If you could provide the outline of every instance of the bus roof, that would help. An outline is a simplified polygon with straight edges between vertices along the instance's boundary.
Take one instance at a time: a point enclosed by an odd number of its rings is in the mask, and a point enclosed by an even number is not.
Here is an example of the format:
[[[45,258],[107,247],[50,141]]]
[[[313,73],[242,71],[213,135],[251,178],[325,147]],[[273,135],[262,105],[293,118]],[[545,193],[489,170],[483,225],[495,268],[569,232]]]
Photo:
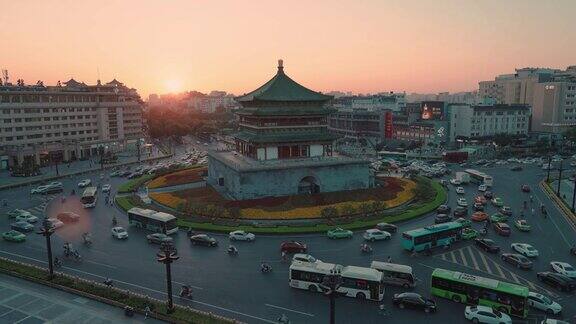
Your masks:
[[[342,270],[342,266],[337,264],[318,262],[313,263],[297,261],[293,261],[290,267],[291,270],[299,270],[320,273],[325,274],[329,274],[332,272],[339,272]]]
[[[412,274],[413,270],[412,271],[412,267],[406,265],[389,263],[385,262],[377,261],[373,261],[371,264],[371,268],[382,271],[391,271],[403,273],[408,273]]]
[[[445,269],[437,268],[432,272],[432,277],[436,277],[450,280],[469,284],[477,286],[491,289],[507,293],[524,297],[528,297],[529,290],[527,287],[514,284],[477,276],[472,275],[460,272],[447,270]]]
[[[82,195],[83,196],[92,196],[97,193],[97,187],[90,186],[92,187],[87,187],[84,191]]]
[[[128,213],[132,213],[140,215],[146,217],[164,222],[167,222],[177,218],[176,217],[170,214],[162,212],[158,212],[154,210],[146,209],[135,207],[134,207],[129,210],[128,209]]]
[[[473,174],[486,177],[490,177],[490,176],[483,172],[473,169],[465,169],[464,172],[471,174]]]
[[[341,272],[341,276],[372,281],[381,281],[383,276],[381,272],[375,269],[363,267],[351,266],[345,266]]]
[[[432,225],[404,232],[404,234],[406,234],[412,237],[415,237],[446,230],[454,229],[463,227],[462,226],[462,224],[458,222],[447,222],[447,223]]]

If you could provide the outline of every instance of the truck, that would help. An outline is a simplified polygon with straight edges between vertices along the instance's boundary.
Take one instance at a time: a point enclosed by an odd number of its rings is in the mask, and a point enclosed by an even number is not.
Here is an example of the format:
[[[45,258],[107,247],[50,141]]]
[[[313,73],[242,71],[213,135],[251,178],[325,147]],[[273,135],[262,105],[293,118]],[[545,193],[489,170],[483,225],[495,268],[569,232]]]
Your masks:
[[[466,184],[470,182],[470,176],[468,173],[464,172],[456,172],[455,175],[455,179],[460,180],[461,183]]]
[[[446,151],[448,152],[443,152],[442,155],[444,161],[450,163],[461,163],[465,162],[468,158],[468,154],[467,152],[455,151]]]

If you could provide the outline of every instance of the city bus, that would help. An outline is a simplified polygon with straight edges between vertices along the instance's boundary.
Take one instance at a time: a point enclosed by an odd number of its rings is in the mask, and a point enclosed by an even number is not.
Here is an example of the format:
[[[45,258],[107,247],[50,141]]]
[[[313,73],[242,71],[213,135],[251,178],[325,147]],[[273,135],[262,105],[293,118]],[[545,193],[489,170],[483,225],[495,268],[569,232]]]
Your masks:
[[[96,205],[97,198],[97,194],[98,190],[97,187],[87,187],[84,191],[82,195],[80,200],[82,204],[83,208],[94,208]]]
[[[310,262],[294,261],[291,265],[289,271],[289,287],[307,290],[313,292],[322,292],[321,286],[326,275],[333,274],[340,275],[341,281],[337,291],[348,297],[378,301],[382,301],[384,294],[384,285],[382,281],[382,273],[377,270],[369,268],[353,266],[344,266],[335,264],[320,262]]]
[[[128,214],[129,224],[141,228],[155,232],[167,234],[168,235],[177,233],[179,229],[176,222],[176,217],[170,214],[153,210],[134,207],[128,210]]]
[[[437,247],[442,247],[449,246],[453,243],[461,239],[462,224],[458,222],[448,222],[442,224],[432,225],[421,228],[408,231],[402,233],[401,245],[406,250],[413,252],[420,252],[426,250],[430,250]]]
[[[476,183],[479,184],[484,184],[489,187],[493,186],[493,179],[491,176],[477,170],[471,169],[467,169],[463,171],[470,175],[471,181]]]
[[[513,316],[524,318],[528,316],[528,305],[527,301],[529,290],[527,287],[523,286],[459,272],[437,268],[432,272],[431,285],[431,294],[440,297],[449,299],[453,301],[470,305],[481,305],[490,307]]]
[[[375,269],[383,273],[383,283],[391,285],[401,286],[405,288],[412,288],[416,286],[416,282],[417,280],[413,274],[412,267],[406,265],[389,263],[385,262],[376,261],[372,261],[371,268]]]

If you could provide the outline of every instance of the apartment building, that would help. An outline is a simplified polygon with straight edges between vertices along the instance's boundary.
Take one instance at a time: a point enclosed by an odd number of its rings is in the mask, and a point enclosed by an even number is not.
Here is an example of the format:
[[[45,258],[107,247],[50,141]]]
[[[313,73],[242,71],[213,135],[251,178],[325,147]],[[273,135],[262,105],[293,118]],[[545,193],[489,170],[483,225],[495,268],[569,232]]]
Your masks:
[[[103,147],[108,151],[123,151],[142,138],[142,113],[143,103],[135,89],[130,89],[116,79],[103,85],[99,80],[95,86],[73,80],[52,86],[44,86],[40,81],[35,85],[25,85],[21,83],[14,85],[6,82],[0,86],[0,156],[3,156],[4,166],[45,165],[53,161],[68,161],[85,158],[97,154],[99,147]]]

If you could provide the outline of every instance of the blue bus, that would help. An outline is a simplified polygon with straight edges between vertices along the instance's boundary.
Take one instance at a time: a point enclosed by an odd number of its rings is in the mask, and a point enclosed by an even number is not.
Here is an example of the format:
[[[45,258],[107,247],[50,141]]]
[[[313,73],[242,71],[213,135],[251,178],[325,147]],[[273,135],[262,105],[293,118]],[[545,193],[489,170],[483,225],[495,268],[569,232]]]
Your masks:
[[[462,228],[463,228],[462,224],[458,222],[450,222],[446,223],[434,225],[408,231],[402,233],[401,245],[404,249],[413,252],[418,252],[426,250],[430,250],[434,248],[448,246],[461,239]]]

